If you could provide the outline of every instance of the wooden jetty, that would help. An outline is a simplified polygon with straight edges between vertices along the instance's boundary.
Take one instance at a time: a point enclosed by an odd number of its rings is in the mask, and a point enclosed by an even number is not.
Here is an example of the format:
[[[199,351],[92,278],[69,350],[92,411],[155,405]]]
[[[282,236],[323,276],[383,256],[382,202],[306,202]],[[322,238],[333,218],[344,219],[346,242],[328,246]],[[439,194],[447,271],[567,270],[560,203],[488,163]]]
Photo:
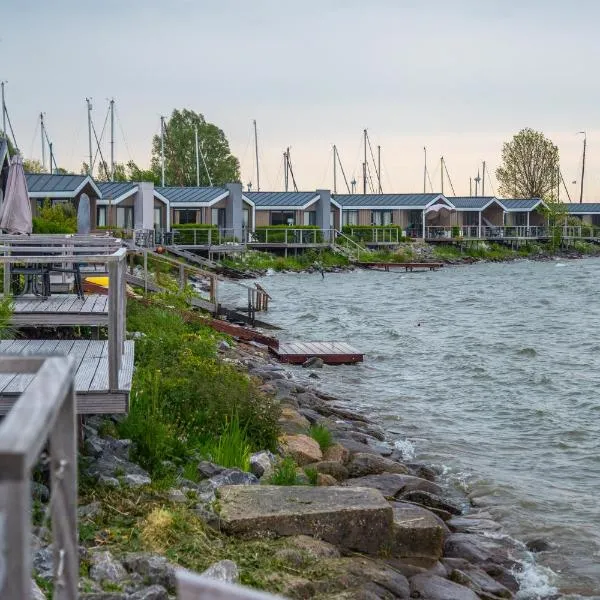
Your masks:
[[[344,342],[329,342],[280,342],[278,347],[270,347],[270,351],[275,355],[280,362],[292,364],[302,364],[310,358],[315,357],[322,359],[325,364],[337,365],[342,364],[352,364],[364,361],[364,355],[355,348]]]
[[[427,270],[434,271],[444,266],[443,263],[438,262],[406,263],[390,263],[368,262],[361,262],[356,263],[356,265],[375,270],[389,271],[395,268],[404,268],[406,272],[411,272],[415,270]]]
[[[108,325],[108,295],[92,294],[86,295],[84,299],[80,299],[74,294],[56,294],[44,300],[32,295],[14,297],[14,310],[11,320],[11,324],[17,326],[104,326]]]

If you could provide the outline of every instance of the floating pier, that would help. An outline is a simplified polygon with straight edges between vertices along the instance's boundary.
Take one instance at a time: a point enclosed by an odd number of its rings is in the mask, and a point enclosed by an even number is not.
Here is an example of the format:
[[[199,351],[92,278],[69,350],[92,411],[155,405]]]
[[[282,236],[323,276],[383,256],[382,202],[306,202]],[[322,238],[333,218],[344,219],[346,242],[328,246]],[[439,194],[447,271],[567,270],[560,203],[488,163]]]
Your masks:
[[[310,358],[316,357],[322,359],[325,364],[337,365],[342,364],[352,364],[364,361],[364,355],[355,348],[344,342],[329,342],[280,342],[278,347],[270,347],[271,353],[275,355],[280,362],[292,364],[302,364]]]
[[[376,270],[390,271],[393,268],[404,268],[406,272],[411,272],[414,270],[427,270],[434,271],[443,267],[443,263],[437,262],[411,263],[388,263],[366,262],[359,262],[358,265],[371,269]]]

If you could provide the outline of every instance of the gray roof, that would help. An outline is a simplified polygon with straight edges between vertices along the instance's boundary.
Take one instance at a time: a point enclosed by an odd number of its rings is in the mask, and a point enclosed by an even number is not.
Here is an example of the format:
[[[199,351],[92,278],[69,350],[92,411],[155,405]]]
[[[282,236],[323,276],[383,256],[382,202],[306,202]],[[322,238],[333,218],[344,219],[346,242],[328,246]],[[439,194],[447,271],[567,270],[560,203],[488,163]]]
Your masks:
[[[565,203],[565,207],[566,207],[569,214],[600,214],[600,203]]]
[[[448,199],[457,209],[464,210],[468,210],[470,209],[476,211],[481,209],[487,206],[488,204],[497,199],[493,196],[479,196],[477,197],[448,197]]]
[[[498,198],[498,202],[507,210],[512,211],[528,211],[533,209],[541,202],[541,198],[519,199],[506,199]]]
[[[26,175],[28,190],[31,193],[63,193],[67,194],[75,192],[81,185],[87,177],[86,175],[46,174],[33,174],[31,173]]]
[[[181,203],[208,204],[227,194],[227,189],[219,187],[156,187],[156,191],[170,202],[174,204]]]
[[[360,208],[361,207],[407,207],[424,208],[432,201],[441,196],[441,194],[433,193],[427,194],[335,194],[334,198],[343,208],[352,207]]]
[[[303,207],[319,195],[315,192],[244,192],[244,195],[259,208],[262,207],[274,207],[278,206],[285,207]]]
[[[116,199],[133,191],[137,188],[137,184],[133,182],[97,182],[98,188],[100,189],[103,200]]]

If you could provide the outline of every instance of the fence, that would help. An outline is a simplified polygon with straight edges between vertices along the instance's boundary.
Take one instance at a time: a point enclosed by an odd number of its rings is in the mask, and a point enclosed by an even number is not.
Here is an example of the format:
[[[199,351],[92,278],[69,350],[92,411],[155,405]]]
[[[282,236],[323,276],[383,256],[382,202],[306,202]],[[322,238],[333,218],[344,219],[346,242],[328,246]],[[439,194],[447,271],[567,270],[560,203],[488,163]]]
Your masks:
[[[31,499],[30,480],[31,472],[45,444],[49,440],[51,483],[51,501],[49,505],[53,539],[54,600],[76,600],[79,571],[77,524],[77,475],[75,397],[74,386],[75,366],[72,358],[65,357],[0,357],[0,374],[35,374],[33,381],[21,395],[0,425],[0,597],[4,600],[22,600],[31,597]]]
[[[370,227],[359,227],[355,228],[347,226],[343,228],[343,232],[354,240],[368,244],[384,244],[399,243],[402,238],[402,229],[399,227],[380,227],[376,226]]]

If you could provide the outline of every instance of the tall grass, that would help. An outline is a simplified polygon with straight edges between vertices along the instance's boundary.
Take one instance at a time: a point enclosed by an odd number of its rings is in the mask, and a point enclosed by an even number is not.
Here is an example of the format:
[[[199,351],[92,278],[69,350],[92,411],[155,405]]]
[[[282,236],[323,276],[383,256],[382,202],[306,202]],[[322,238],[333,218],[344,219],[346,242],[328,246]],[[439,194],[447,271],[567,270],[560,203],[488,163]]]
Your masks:
[[[269,482],[273,485],[290,486],[296,484],[297,480],[296,465],[293,459],[289,457],[282,460],[275,468]]]
[[[331,432],[326,426],[315,424],[310,427],[309,431],[309,435],[318,443],[322,451],[326,451],[333,443],[333,437]]]
[[[247,437],[245,429],[241,427],[238,416],[234,416],[228,423],[217,439],[212,439],[204,445],[202,452],[208,459],[217,464],[229,468],[237,467],[245,471],[249,471],[250,465],[251,446]]]

